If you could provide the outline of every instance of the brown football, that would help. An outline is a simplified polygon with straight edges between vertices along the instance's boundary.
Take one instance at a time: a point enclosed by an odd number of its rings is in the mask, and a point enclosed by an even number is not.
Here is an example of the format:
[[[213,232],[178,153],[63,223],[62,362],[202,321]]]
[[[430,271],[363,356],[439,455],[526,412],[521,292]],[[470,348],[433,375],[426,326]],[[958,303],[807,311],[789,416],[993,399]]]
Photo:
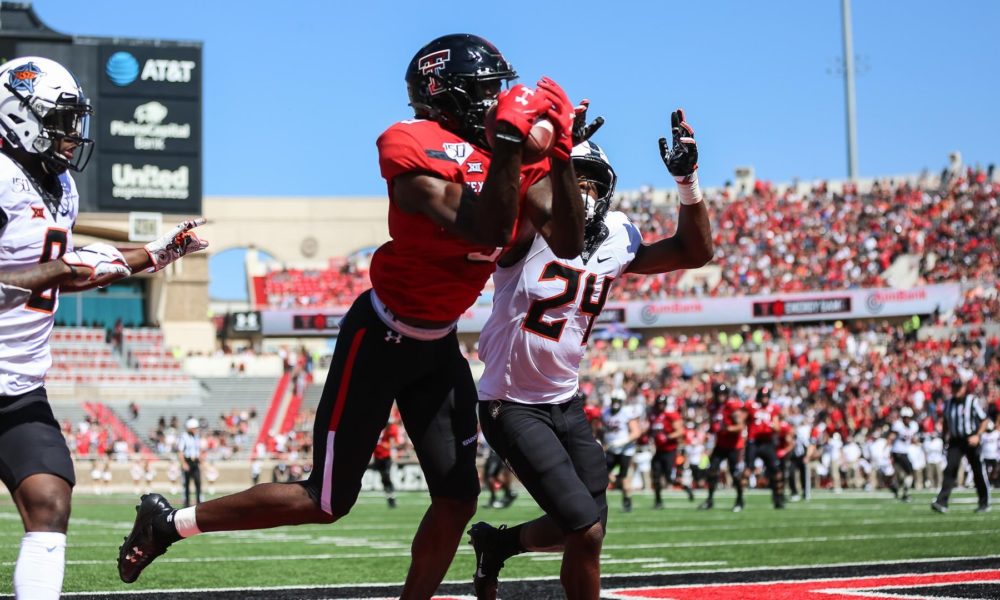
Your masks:
[[[528,164],[536,162],[548,156],[554,145],[555,141],[554,124],[546,117],[541,117],[534,124],[524,142],[522,157],[522,164]],[[487,113],[484,125],[488,144],[492,147],[495,139],[496,127],[496,107],[491,107]]]

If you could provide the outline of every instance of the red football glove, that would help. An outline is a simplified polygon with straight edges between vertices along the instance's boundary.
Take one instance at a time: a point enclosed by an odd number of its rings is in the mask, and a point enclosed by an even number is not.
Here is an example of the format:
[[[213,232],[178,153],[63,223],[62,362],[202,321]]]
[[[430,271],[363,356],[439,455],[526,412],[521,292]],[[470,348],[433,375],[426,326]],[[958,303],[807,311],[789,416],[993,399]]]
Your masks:
[[[573,128],[576,115],[575,108],[564,91],[557,83],[546,77],[542,77],[537,84],[538,90],[544,94],[552,105],[546,114],[555,126],[556,141],[552,151],[554,156],[564,161],[569,161],[573,146]]]
[[[515,128],[519,133],[522,140],[526,138],[536,120],[550,108],[550,102],[545,94],[536,91],[522,84],[518,84],[509,90],[502,92],[498,98],[496,110],[496,118],[498,122],[504,122]]]

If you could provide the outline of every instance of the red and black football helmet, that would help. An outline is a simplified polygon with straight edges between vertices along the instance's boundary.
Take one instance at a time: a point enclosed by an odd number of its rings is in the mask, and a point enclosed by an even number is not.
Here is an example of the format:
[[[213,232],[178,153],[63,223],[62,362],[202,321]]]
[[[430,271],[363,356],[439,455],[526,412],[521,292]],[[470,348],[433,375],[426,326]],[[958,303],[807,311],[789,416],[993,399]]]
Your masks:
[[[484,120],[487,110],[496,103],[496,99],[504,84],[516,79],[517,74],[499,50],[491,43],[483,38],[469,34],[449,34],[433,40],[418,51],[408,65],[405,78],[410,102],[417,117],[433,120],[477,145],[486,147]]]
[[[756,400],[760,403],[765,405],[769,403],[771,398],[771,390],[770,386],[765,385],[758,388],[756,395]]]

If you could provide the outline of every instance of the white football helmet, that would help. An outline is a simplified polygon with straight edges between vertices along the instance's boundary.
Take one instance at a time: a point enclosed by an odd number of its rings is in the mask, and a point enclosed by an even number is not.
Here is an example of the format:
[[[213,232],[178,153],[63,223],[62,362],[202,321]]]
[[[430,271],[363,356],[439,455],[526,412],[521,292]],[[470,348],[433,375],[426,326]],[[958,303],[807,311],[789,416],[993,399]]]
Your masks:
[[[41,158],[46,166],[56,172],[68,170],[81,171],[89,161],[93,148],[93,140],[89,139],[89,121],[92,109],[77,80],[65,67],[50,59],[39,57],[21,57],[0,65],[0,132],[5,143]],[[62,141],[71,142],[63,148]]]

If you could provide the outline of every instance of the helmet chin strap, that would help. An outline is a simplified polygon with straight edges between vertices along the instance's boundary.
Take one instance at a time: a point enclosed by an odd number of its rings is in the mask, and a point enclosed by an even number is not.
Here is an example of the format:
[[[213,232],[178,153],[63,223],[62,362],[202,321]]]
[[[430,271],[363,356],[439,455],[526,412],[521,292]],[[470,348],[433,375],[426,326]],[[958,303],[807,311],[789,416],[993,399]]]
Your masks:
[[[597,219],[597,199],[588,193],[583,198],[585,206],[586,214],[584,233],[584,247],[581,257],[586,264],[592,255],[600,246],[607,237],[609,233],[607,226],[602,219]]]

